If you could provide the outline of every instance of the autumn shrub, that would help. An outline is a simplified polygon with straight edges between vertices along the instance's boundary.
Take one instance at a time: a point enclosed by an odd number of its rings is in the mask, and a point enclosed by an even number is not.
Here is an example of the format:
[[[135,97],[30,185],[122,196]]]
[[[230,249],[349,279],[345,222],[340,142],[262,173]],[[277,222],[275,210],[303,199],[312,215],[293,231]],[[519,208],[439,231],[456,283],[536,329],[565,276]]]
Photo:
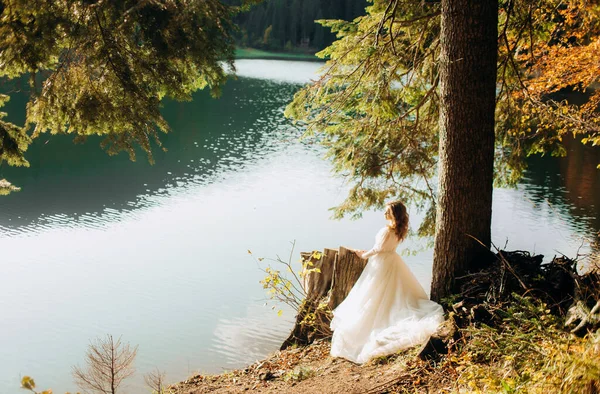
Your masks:
[[[547,305],[530,298],[513,295],[514,300],[496,312],[502,317],[502,321],[497,327],[491,327],[484,324],[477,326],[469,326],[462,330],[466,340],[461,349],[446,360],[458,373],[457,386],[474,392],[535,393],[576,393],[595,392],[593,388],[600,389],[600,333],[592,333],[582,338],[563,330],[563,320],[550,313]]]
[[[284,261],[278,254],[275,259],[259,257],[255,259],[260,268],[266,275],[260,282],[267,293],[270,300],[290,306],[297,314],[306,298],[306,292],[304,288],[304,278],[309,274],[315,272],[320,274],[320,269],[314,267],[312,260],[316,260],[320,259],[322,254],[314,251],[310,259],[304,259],[300,261],[300,271],[294,271],[293,257],[295,242],[292,242],[291,250],[288,259]],[[263,260],[274,264],[268,264],[265,268],[260,267]],[[283,311],[280,308],[277,315],[281,315]],[[249,249],[248,252],[253,258],[254,256]],[[278,269],[278,266],[284,270]]]
[[[318,333],[323,337],[330,336],[329,323],[331,316],[331,311],[327,303],[320,300],[318,304],[307,307],[307,295],[304,282],[308,275],[314,273],[321,273],[320,269],[314,266],[314,261],[318,261],[324,255],[316,250],[307,258],[302,258],[299,262],[299,270],[295,272],[293,257],[295,242],[293,242],[290,253],[286,261],[277,255],[275,259],[271,258],[255,257],[250,250],[248,252],[256,261],[260,268],[266,275],[260,282],[267,293],[270,300],[280,305],[284,304],[293,309],[296,314],[302,316],[301,325],[309,327],[311,331]],[[265,261],[271,263],[264,268],[260,265]],[[280,317],[284,313],[281,308],[277,312]],[[275,309],[276,305],[271,306]]]
[[[35,394],[53,394],[52,390],[51,389],[45,390],[40,392],[36,391],[36,385],[34,379],[29,376],[24,376],[21,380],[21,388],[29,391]],[[67,393],[65,394],[69,394],[71,393]]]

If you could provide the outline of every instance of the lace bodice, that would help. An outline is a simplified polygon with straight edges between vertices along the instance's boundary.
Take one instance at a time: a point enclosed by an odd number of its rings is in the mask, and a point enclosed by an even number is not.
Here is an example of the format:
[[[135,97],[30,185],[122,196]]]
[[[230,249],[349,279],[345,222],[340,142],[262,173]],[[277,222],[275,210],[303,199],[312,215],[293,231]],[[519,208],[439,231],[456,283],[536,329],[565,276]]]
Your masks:
[[[384,252],[394,252],[400,242],[400,241],[394,232],[390,228],[386,226],[379,231],[376,236],[375,243],[372,249],[364,253],[362,257],[366,259],[376,254]]]

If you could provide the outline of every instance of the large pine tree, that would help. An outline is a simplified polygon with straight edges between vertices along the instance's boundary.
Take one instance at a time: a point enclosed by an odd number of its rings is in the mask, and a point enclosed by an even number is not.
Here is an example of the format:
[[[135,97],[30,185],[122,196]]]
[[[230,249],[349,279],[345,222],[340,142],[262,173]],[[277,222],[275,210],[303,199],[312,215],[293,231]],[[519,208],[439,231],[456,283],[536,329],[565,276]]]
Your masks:
[[[455,276],[482,263],[489,252],[491,232],[495,122],[498,4],[497,0],[443,0],[441,9],[440,102],[438,193],[431,299],[438,300],[451,294]]]

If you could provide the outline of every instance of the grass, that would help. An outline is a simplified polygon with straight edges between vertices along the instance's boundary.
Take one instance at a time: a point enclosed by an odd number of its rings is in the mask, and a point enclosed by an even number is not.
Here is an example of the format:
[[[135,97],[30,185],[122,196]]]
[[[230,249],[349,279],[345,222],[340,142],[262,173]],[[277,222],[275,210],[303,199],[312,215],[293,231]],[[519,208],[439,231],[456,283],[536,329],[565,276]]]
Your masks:
[[[315,61],[320,60],[314,54],[300,53],[270,52],[257,49],[249,48],[236,48],[236,52],[235,55],[236,59],[270,59],[293,60],[308,60]]]
[[[315,370],[309,367],[297,367],[290,371],[289,371],[283,375],[283,380],[287,382],[288,381],[302,381],[312,377],[316,374]]]

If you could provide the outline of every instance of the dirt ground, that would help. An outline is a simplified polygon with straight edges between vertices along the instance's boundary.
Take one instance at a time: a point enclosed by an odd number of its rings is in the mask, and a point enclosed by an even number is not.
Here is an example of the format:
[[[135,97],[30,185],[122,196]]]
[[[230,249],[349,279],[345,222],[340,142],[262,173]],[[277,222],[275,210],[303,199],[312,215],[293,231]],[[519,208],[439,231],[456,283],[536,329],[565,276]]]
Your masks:
[[[329,341],[320,341],[307,347],[279,352],[242,370],[236,370],[218,375],[196,375],[185,381],[171,387],[173,393],[181,394],[220,393],[288,393],[292,394],[337,393],[351,394],[356,393],[396,393],[394,387],[406,369],[406,359],[413,363],[418,362],[414,356],[404,358],[399,355],[376,359],[364,365],[357,365],[346,360],[338,358],[333,358],[329,355],[330,345]]]

